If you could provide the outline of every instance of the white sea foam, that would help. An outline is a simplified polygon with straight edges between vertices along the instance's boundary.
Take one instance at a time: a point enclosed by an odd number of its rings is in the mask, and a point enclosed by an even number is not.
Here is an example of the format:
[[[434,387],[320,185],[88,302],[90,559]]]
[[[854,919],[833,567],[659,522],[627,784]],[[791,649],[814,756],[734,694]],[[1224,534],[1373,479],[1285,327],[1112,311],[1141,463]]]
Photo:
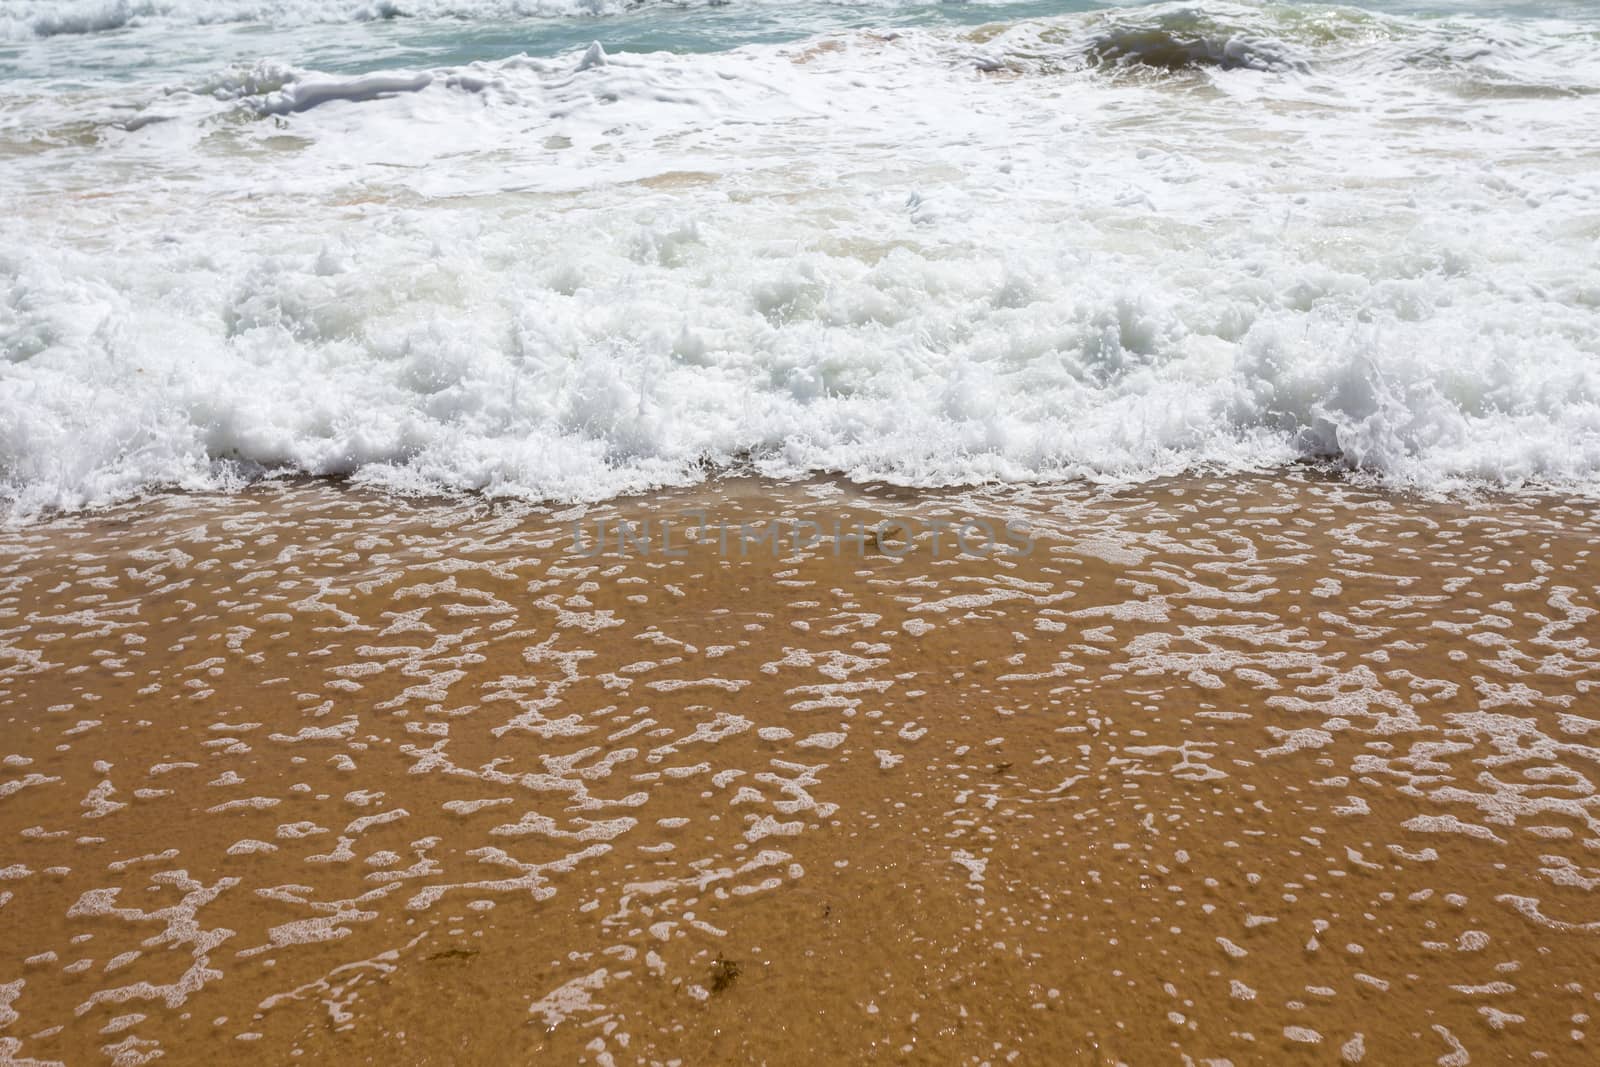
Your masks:
[[[745,462],[776,475],[821,469],[921,485],[1000,479],[1115,478],[1326,457],[1403,485],[1600,485],[1600,147],[1600,56],[1592,29],[1555,22],[1429,21],[1237,4],[1167,5],[986,28],[860,33],[704,55],[585,53],[343,76],[266,60],[156,89],[142,83],[56,90],[31,81],[3,91],[0,253],[0,481],[16,515],[116,499],[155,485],[226,487],[271,470],[348,475],[389,486],[581,499],[699,478],[706,465]]]

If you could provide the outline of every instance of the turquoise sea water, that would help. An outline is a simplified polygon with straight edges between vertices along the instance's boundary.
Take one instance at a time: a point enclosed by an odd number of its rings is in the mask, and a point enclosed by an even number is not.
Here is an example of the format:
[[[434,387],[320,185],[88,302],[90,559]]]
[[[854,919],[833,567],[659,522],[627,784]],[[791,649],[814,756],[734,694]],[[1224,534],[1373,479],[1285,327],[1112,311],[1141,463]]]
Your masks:
[[[774,44],[841,30],[984,25],[1142,4],[1125,0],[1035,0],[995,3],[924,0],[664,2],[660,0],[588,3],[583,0],[469,0],[405,3],[227,0],[174,0],[163,2],[0,0],[0,77],[88,78],[137,76],[271,54],[328,72],[358,73],[418,65],[459,65],[517,55],[550,56],[601,40],[610,51],[707,53],[753,44]],[[1382,13],[1426,17],[1549,18],[1600,22],[1600,5],[1584,0],[1360,0],[1351,6]],[[1289,2],[1275,6],[1316,10],[1330,5]]]

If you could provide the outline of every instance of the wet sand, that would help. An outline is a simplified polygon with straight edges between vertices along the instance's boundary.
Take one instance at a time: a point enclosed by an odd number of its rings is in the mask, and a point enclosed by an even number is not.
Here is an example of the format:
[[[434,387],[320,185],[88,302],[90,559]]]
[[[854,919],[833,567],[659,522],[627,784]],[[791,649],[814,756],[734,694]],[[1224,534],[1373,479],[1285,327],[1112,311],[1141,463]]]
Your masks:
[[[1593,559],[1600,506],[1531,496],[1444,502],[1394,496],[1296,470],[1273,477],[1182,478],[1109,494],[1080,487],[946,494],[736,479],[583,509],[392,499],[326,483],[263,486],[236,496],[175,495],[0,533],[0,1060],[95,1062],[557,1062],[1424,1063],[1593,1062],[1600,981],[1600,658]],[[849,526],[897,515],[919,534],[772,545],[707,534],[776,517]],[[968,515],[1032,538],[970,555],[929,524]],[[597,522],[655,535],[590,557]]]

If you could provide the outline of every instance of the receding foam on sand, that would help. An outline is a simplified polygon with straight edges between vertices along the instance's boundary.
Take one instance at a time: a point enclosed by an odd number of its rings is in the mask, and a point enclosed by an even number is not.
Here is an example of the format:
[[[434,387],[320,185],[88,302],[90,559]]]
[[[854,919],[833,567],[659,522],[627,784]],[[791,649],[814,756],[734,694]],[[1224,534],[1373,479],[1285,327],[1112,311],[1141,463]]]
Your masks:
[[[393,499],[325,483],[265,485],[234,496],[171,495],[0,533],[0,918],[0,1054],[43,1061],[392,1058],[659,1061],[857,1059],[878,1048],[914,1059],[1273,1062],[1307,1049],[1358,1064],[1526,1056],[1581,1062],[1600,987],[1592,981],[1600,818],[1591,704],[1600,688],[1591,549],[1600,521],[1593,506],[1534,496],[1429,502],[1290,469],[1276,477],[1182,478],[1114,492],[1082,487],[949,493],[733,479],[604,505],[635,523],[683,514],[814,519],[1027,514],[1032,551],[934,556],[931,542],[724,549],[711,534],[673,551],[579,554],[569,513],[525,504]]]

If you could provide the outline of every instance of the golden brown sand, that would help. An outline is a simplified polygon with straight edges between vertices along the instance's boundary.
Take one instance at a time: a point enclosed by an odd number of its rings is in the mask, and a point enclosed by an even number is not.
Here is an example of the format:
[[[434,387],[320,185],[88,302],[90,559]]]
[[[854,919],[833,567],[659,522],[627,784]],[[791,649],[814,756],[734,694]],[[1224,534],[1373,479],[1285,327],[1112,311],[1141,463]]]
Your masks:
[[[326,484],[266,486],[232,497],[173,496],[0,533],[0,1059],[52,1061],[495,1063],[918,1062],[1594,1062],[1600,991],[1600,651],[1596,647],[1596,506],[1533,498],[1428,503],[1289,471],[1274,478],[1184,479],[1108,494],[1081,488],[945,494],[735,480],[582,510],[390,499]],[[732,522],[910,519],[923,534],[810,545],[686,544],[688,512]],[[1033,552],[957,556],[920,523],[969,515],[1030,524]],[[576,556],[573,520],[678,521],[670,548]]]

